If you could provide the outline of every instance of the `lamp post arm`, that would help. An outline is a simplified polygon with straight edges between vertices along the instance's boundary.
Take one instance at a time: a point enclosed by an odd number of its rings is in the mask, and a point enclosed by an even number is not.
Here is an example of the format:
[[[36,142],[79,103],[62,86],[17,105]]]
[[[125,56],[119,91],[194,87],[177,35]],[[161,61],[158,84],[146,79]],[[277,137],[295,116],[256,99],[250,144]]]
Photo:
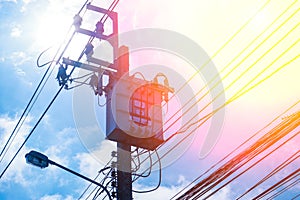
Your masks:
[[[99,183],[91,179],[76,172],[59,164],[51,160],[47,160],[50,162],[48,163],[54,165],[71,173],[88,181],[102,188],[107,194],[110,200],[112,200],[111,196],[109,192],[106,187],[105,187]]]

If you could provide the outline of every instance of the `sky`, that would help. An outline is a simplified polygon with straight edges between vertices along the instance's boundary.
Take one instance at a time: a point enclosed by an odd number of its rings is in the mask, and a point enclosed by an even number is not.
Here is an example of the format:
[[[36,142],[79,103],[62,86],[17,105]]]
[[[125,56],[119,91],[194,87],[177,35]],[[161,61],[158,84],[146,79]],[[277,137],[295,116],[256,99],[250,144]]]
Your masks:
[[[120,45],[127,45],[130,50],[130,73],[140,72],[150,81],[158,72],[165,74],[171,87],[175,90],[175,97],[165,111],[166,121],[164,128],[171,126],[166,133],[165,138],[180,130],[183,132],[157,151],[161,157],[180,139],[197,127],[187,143],[178,146],[167,156],[162,158],[162,182],[160,188],[153,192],[142,194],[134,193],[134,199],[169,199],[230,152],[276,117],[281,116],[271,126],[261,132],[252,142],[273,128],[286,117],[299,110],[300,106],[298,103],[283,115],[280,114],[300,100],[299,36],[300,6],[299,1],[263,0],[225,0],[190,0],[186,1],[172,0],[158,1],[137,0],[129,1],[121,0],[115,9],[118,13],[119,23]],[[97,106],[97,99],[89,87],[83,85],[77,89],[62,91],[4,175],[0,180],[0,199],[40,199],[45,200],[78,199],[89,183],[55,166],[42,169],[26,164],[24,155],[33,149],[45,154],[52,160],[93,179],[97,173],[111,158],[111,150],[115,150],[115,144],[104,140],[105,108]],[[52,58],[59,43],[66,37],[70,36],[68,29],[72,23],[72,18],[85,2],[78,0],[0,0],[0,90],[0,149],[3,148],[45,71],[47,67],[37,68],[36,61],[41,52],[51,47],[41,58],[40,63],[45,63]],[[210,199],[232,199],[237,197],[299,149],[300,136],[298,135],[261,163],[225,187]],[[31,130],[59,88],[55,78],[58,67],[54,66],[52,73],[26,119],[5,155],[0,157],[0,172],[5,167]],[[293,163],[254,190],[245,199],[253,197],[266,189],[300,166],[300,160],[296,159]],[[87,41],[87,37],[77,34],[67,50],[65,56],[75,60]],[[146,190],[155,187],[158,181],[158,164],[149,178],[139,178],[134,184],[134,190]],[[112,56],[105,42],[94,41],[96,53],[111,62]],[[200,126],[197,120],[209,113],[219,105],[226,102],[230,103],[206,123]],[[92,29],[99,18],[97,14],[86,11],[83,18],[83,26]],[[278,199],[289,199],[298,194],[300,187],[299,183],[279,196]],[[204,93],[208,94],[188,110],[182,106],[190,98],[196,102]],[[95,1],[91,4],[108,9],[110,0]],[[198,112],[217,96],[217,100],[198,115]],[[88,72],[76,69],[73,78]],[[104,27],[110,32],[111,21],[108,20]],[[142,46],[138,45],[135,35],[141,36]],[[168,120],[172,115],[179,116],[179,121]],[[216,82],[208,83],[213,76],[217,76]],[[210,85],[198,94],[197,91],[205,85]],[[180,94],[181,83],[187,85]],[[157,44],[157,48],[148,48],[152,43]],[[151,37],[147,31],[154,32],[156,37]],[[298,127],[289,134],[297,133]],[[218,87],[212,86],[220,80]],[[195,123],[186,127],[184,123]],[[92,110],[92,118],[89,114],[88,109]],[[143,167],[150,163],[148,159]],[[260,159],[261,154],[253,160]],[[106,100],[100,97],[101,103]]]

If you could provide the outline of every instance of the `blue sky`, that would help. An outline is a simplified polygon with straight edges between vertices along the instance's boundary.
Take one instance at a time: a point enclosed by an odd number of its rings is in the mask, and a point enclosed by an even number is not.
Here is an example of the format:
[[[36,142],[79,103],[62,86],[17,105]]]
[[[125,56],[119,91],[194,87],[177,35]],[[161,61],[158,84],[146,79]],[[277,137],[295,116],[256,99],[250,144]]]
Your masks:
[[[0,145],[1,149],[17,122],[46,69],[36,67],[36,60],[40,52],[57,42],[66,31],[72,22],[72,18],[85,1],[57,0],[0,0],[0,72],[1,76],[0,83]],[[41,199],[46,200],[77,199],[89,183],[54,166],[41,170],[25,163],[24,155],[32,149],[45,153],[49,158],[72,169],[92,178],[97,175],[97,171],[103,167],[103,163],[96,161],[95,154],[108,160],[110,157],[111,143],[103,142],[101,147],[92,153],[85,147],[79,136],[73,111],[73,91],[63,90],[53,105],[8,170],[0,181],[0,199]],[[299,99],[299,58],[261,85],[228,106],[225,111],[225,119],[222,125],[222,132],[213,150],[204,158],[199,159],[199,152],[205,138],[205,133],[209,130],[210,123],[198,130],[194,142],[180,158],[163,168],[162,186],[155,192],[147,194],[134,194],[135,199],[168,199],[251,135],[264,126]],[[116,10],[119,14],[119,33],[140,28],[164,28],[183,34],[201,46],[209,56],[214,55],[218,48],[244,24],[265,2],[248,0],[243,2],[232,0],[227,2],[222,0],[181,2],[181,1],[148,1],[127,2],[121,0]],[[276,0],[269,4],[264,12],[252,20],[246,31],[239,34],[221,54],[212,60],[219,72],[225,64],[252,39],[278,16],[292,1],[283,2]],[[244,189],[252,185],[272,168],[282,162],[284,158],[298,150],[299,135],[278,153],[255,169],[223,189],[213,199],[232,199]],[[7,163],[29,132],[59,87],[55,79],[56,67],[45,87],[0,165],[1,172]],[[283,42],[243,80],[249,80],[270,60],[275,59],[277,54],[287,47],[299,37],[299,26]],[[285,25],[284,30],[280,29],[262,48],[252,55],[254,60],[284,35],[300,19],[299,12]],[[191,73],[187,68],[177,66],[182,62],[173,57],[167,63],[165,57],[170,58],[162,51],[155,56],[157,64],[173,64],[177,71],[183,75]],[[139,190],[149,189],[156,185],[158,174],[157,169],[150,177],[137,182],[134,187]],[[299,53],[299,43],[270,68],[270,73]],[[254,195],[263,190],[292,170],[299,167],[299,160],[269,182],[253,192]],[[278,198],[287,199],[299,193],[299,184]],[[131,64],[149,64],[148,57],[139,61],[139,53],[131,60]],[[93,106],[97,111],[97,120],[101,122],[105,113],[96,106],[96,98]],[[53,55],[53,48],[42,58],[41,62],[47,62]],[[111,1],[94,1],[93,4],[108,7]],[[231,90],[225,92],[226,100],[238,89],[239,84]],[[204,81],[200,78],[190,86],[195,90]],[[224,86],[228,85],[240,71],[223,81]],[[300,109],[298,105],[286,114],[291,114]],[[291,13],[300,5],[298,1],[287,15]],[[73,45],[83,45],[85,39]],[[170,80],[170,84],[175,84],[176,80]],[[277,25],[286,18],[278,20]],[[92,14],[86,17],[92,20]],[[75,54],[72,49],[69,54]],[[82,40],[79,36],[76,40]]]

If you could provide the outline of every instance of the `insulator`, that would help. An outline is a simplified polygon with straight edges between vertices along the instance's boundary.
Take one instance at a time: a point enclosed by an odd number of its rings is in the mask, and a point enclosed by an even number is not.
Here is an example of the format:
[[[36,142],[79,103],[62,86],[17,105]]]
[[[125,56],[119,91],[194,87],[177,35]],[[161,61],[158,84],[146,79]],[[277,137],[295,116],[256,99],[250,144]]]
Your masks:
[[[58,80],[60,86],[66,84],[68,77],[66,73],[66,69],[67,68],[63,67],[63,65],[59,65],[61,66],[59,67],[56,79]]]
[[[112,198],[116,198],[117,197],[117,193],[116,192],[112,192],[111,194]]]
[[[112,187],[117,187],[117,185],[116,181],[112,181],[111,184]]]
[[[86,48],[85,46],[85,51],[84,52],[87,57],[88,58],[90,58],[94,53],[94,49],[93,51],[94,47],[91,43],[87,43]]]
[[[80,27],[82,23],[82,19],[77,13],[73,18],[73,25],[74,25],[76,29],[80,28]]]
[[[112,151],[111,154],[112,157],[117,157],[117,152],[116,151]]]
[[[104,32],[104,26],[102,22],[98,21],[96,25],[96,33],[102,35]]]
[[[115,178],[117,174],[116,175],[116,171],[112,171],[111,174],[112,177]]]
[[[117,166],[117,162],[113,161],[112,163],[111,161],[111,168],[116,168]]]

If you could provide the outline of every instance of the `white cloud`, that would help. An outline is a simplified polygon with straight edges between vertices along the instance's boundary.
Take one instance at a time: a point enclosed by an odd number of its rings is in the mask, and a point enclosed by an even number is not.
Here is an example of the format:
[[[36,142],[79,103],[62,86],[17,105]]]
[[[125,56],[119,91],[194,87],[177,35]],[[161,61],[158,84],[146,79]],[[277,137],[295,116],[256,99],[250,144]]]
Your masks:
[[[40,198],[40,200],[71,200],[75,199],[73,197],[68,195],[69,196],[63,196],[59,194],[55,194],[53,195],[46,195]]]
[[[161,186],[156,190],[152,192],[148,193],[141,194],[139,193],[134,193],[134,199],[139,200],[153,200],[170,199],[187,185],[189,184],[189,183],[183,175],[179,175],[178,177],[177,184],[169,186]],[[232,194],[233,196],[233,191],[232,191],[230,186],[227,186],[222,189],[214,195],[208,199],[214,200],[218,200],[220,199],[225,200],[229,200],[233,199]],[[143,184],[134,184],[134,189],[136,190],[143,191],[148,190],[153,188],[154,187],[150,187]],[[181,195],[179,195],[174,198],[177,198]]]
[[[230,186],[227,186],[223,188],[209,199],[214,200],[218,200],[220,199],[225,200],[229,200],[233,199],[232,196],[232,192]]]
[[[2,2],[10,2],[17,3],[17,0],[0,0],[0,4]]]
[[[97,171],[104,167],[104,166],[111,158],[111,152],[116,149],[116,147],[114,143],[107,140],[104,140],[99,147],[100,148],[93,151],[94,152],[84,153],[80,153],[75,156],[75,159],[79,161],[80,172],[87,175],[91,177],[93,177],[96,175]]]
[[[36,1],[34,0],[22,0],[23,6],[21,8],[20,12],[24,12],[27,11],[27,7],[30,3]]]
[[[10,36],[14,38],[20,37],[22,33],[22,31],[20,27],[21,26],[14,26],[11,30]]]
[[[155,200],[168,199],[172,198],[175,194],[183,189],[188,183],[183,175],[179,175],[178,178],[177,184],[176,185],[168,186],[161,186],[156,190],[150,193],[134,193],[133,195],[135,200]],[[153,187],[142,185],[144,184],[134,184],[134,189],[140,191],[145,191],[153,188]]]
[[[16,74],[28,85],[30,86],[33,84],[30,82],[23,78],[26,77],[27,74],[23,65],[32,61],[33,57],[28,55],[28,54],[22,51],[15,51],[17,52],[13,52],[10,56],[9,55],[6,59],[12,63],[14,69]],[[5,58],[4,59],[5,61]]]
[[[30,61],[33,58],[25,53],[26,52],[20,51],[16,51],[18,52],[13,52],[9,58],[13,63],[14,66],[18,66],[22,65],[26,62]]]
[[[55,144],[54,144],[50,146],[45,150],[45,154],[52,160],[58,163],[65,165],[69,165],[71,161],[69,156],[72,152],[72,146],[77,142],[77,138],[73,136],[76,134],[76,130],[72,128],[64,128],[56,134],[55,138],[52,138],[55,140]]]
[[[28,185],[28,181],[25,178],[23,172],[24,169],[26,164],[24,156],[28,151],[28,150],[25,145],[8,169],[6,173],[6,174],[2,177],[4,181],[13,181],[17,183],[19,183],[24,186]],[[10,160],[14,155],[17,150],[23,142],[31,127],[29,124],[31,120],[29,116],[18,133],[19,134],[16,134],[12,143],[6,154],[1,163],[1,172]],[[17,122],[18,116],[14,119],[11,118],[7,116],[1,116],[0,119],[0,137],[2,142],[0,147],[1,151],[12,132],[12,131]]]
[[[33,0],[22,0],[24,4],[30,4],[28,3],[33,2]]]
[[[97,161],[94,157],[89,154],[91,153],[78,153],[75,158],[79,161],[79,167],[80,173],[85,175],[86,176],[90,177],[94,177],[101,168],[103,168],[103,165]]]

